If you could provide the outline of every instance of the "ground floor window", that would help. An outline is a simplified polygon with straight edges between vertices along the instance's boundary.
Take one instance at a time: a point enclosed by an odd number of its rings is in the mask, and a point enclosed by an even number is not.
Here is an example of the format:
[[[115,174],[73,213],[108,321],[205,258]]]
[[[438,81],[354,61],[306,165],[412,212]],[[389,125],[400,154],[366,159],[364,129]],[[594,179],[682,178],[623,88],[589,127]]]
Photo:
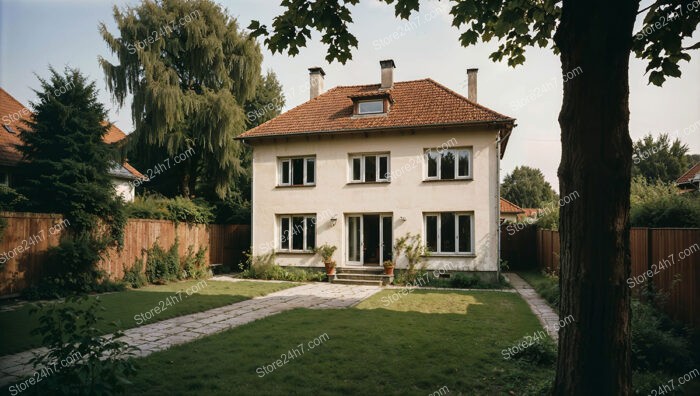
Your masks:
[[[312,251],[316,246],[316,219],[315,215],[283,215],[279,217],[279,251],[302,251],[307,252]]]
[[[435,253],[473,253],[473,214],[460,212],[442,212],[438,213],[426,213],[424,217],[425,241],[426,246],[429,251]]]

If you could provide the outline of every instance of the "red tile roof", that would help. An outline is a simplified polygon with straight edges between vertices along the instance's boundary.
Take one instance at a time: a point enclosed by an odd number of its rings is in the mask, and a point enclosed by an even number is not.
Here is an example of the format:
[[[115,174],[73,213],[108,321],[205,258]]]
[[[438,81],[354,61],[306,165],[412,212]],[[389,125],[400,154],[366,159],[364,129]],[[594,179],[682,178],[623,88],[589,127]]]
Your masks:
[[[353,98],[372,96],[379,93],[380,84],[336,87],[296,107],[265,123],[242,134],[238,138],[249,139],[253,138],[305,134],[322,134],[383,129],[410,128],[437,126],[453,126],[484,123],[505,124],[512,128],[515,120],[471,101],[446,87],[430,79],[398,82],[389,90],[394,103],[386,115],[353,116]]]
[[[516,213],[514,214],[526,213],[523,209],[509,201],[503,198],[500,198],[500,212],[503,213]]]
[[[23,105],[2,88],[0,86],[0,118],[2,126],[0,126],[0,165],[9,166],[16,166],[21,159],[21,155],[15,146],[23,144],[19,137],[20,128],[28,128],[26,121],[29,121],[33,115],[31,111]],[[127,136],[124,132],[112,123],[103,139],[105,143],[112,144],[120,141]],[[125,168],[139,178],[144,176],[126,162],[124,164]],[[5,127],[7,124],[15,133],[9,132]],[[104,126],[108,122],[103,122]]]
[[[700,174],[700,162],[698,162],[686,172],[676,180],[676,184],[680,185],[683,184],[687,184],[691,182],[697,174]]]

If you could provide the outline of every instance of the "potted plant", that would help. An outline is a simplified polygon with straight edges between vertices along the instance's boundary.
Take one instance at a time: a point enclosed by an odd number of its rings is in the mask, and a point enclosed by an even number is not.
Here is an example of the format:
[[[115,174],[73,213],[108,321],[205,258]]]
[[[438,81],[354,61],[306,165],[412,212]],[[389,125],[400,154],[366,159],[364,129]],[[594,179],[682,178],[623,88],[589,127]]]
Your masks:
[[[331,245],[326,244],[328,243],[324,243],[324,244],[314,249],[315,253],[321,256],[325,266],[327,275],[335,275],[335,271],[336,265],[335,261],[332,260],[332,256],[335,251],[338,247]]]
[[[385,275],[393,275],[394,270],[395,266],[394,262],[390,260],[387,260],[383,262],[384,272]]]

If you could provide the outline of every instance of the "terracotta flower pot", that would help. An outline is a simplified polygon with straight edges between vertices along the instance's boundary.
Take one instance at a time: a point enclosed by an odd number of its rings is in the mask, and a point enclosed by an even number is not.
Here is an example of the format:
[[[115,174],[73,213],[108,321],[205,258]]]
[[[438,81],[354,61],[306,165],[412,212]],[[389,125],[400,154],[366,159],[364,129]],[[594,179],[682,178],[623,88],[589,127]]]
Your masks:
[[[384,270],[384,274],[387,275],[393,275],[394,271],[394,267],[385,267]]]
[[[336,269],[335,262],[331,262],[333,261],[324,263],[325,265],[327,275],[335,275],[336,271]]]

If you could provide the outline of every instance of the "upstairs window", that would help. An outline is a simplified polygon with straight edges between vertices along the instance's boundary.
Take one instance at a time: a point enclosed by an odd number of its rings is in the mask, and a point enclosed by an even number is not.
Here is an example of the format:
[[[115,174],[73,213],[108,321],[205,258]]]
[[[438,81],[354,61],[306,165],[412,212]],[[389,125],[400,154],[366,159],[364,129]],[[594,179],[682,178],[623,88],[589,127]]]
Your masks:
[[[380,99],[381,100],[372,100],[362,101],[358,102],[358,114],[375,114],[384,113],[384,101]]]
[[[425,151],[425,158],[426,180],[445,180],[468,179],[472,178],[472,153],[471,149],[465,148],[460,148],[456,149],[449,149],[437,150],[429,149]]]
[[[355,183],[388,182],[390,177],[389,158],[389,154],[370,154],[368,155],[354,155],[350,157],[350,181]]]
[[[315,175],[316,166],[315,165],[315,157],[305,157],[285,158],[279,160],[279,186],[295,186],[314,185],[316,180]]]

